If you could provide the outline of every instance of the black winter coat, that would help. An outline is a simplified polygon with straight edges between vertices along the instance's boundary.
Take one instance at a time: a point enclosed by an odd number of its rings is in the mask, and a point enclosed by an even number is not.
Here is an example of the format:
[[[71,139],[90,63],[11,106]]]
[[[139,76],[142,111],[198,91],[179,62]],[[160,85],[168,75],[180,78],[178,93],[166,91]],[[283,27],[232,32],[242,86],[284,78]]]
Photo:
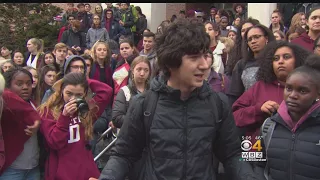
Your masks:
[[[138,35],[142,35],[145,29],[147,29],[147,20],[145,16],[146,15],[143,15],[137,20],[136,25],[136,31]]]
[[[269,180],[311,180],[320,179],[320,147],[319,143],[320,137],[320,108],[312,112],[308,118],[298,127],[295,133],[292,132],[290,127],[286,124],[279,114],[277,114],[271,117],[271,120],[277,122],[267,151],[267,157],[269,172]],[[264,163],[259,163],[260,166],[266,164]]]
[[[115,127],[120,128],[121,128],[122,125],[130,103],[131,102],[133,97],[138,94],[138,92],[131,84],[127,85],[131,93],[131,97],[129,101],[129,103],[126,99],[124,91],[121,88],[117,95],[113,105],[112,112],[112,121]]]
[[[111,24],[111,25],[110,29],[108,33],[109,33],[109,38],[117,42],[119,42],[119,37],[122,35],[126,35],[126,32],[125,28],[120,25],[116,20],[113,20]],[[104,27],[105,27],[105,23],[106,23],[104,20],[102,23],[101,21],[101,26]]]
[[[86,36],[84,32],[80,31],[79,31],[75,33],[70,27],[70,29],[63,32],[62,37],[60,42],[65,43],[66,45],[70,47],[75,46],[75,47],[79,46],[81,48],[81,52],[83,52],[86,47]]]
[[[247,162],[239,161],[241,151],[240,146],[240,141],[235,131],[236,127],[234,121],[232,113],[228,107],[227,100],[223,100],[223,116],[226,117],[219,121],[215,106],[210,103],[211,88],[206,83],[200,88],[195,89],[189,98],[185,101],[180,100],[180,91],[169,88],[163,78],[155,77],[151,83],[151,90],[159,93],[159,97],[150,130],[150,142],[147,149],[147,157],[144,166],[145,171],[143,180],[152,180],[177,179],[189,180],[193,179],[210,180],[216,180],[216,171],[213,166],[213,152],[223,164],[227,172],[235,180],[245,180],[254,179],[252,168]],[[135,100],[130,106],[116,143],[115,148],[115,153],[110,158],[99,179],[105,179],[122,180],[132,167],[133,163],[139,159],[143,150],[146,146],[146,142],[142,104],[145,97],[137,95]],[[220,126],[216,127],[216,122],[220,122]]]

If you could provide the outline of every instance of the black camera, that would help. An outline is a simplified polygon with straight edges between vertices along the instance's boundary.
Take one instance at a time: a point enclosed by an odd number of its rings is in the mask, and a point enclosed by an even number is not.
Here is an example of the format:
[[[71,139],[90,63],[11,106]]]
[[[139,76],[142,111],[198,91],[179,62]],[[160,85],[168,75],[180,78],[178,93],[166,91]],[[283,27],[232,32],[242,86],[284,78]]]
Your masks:
[[[77,108],[79,113],[83,115],[84,114],[86,114],[89,110],[89,106],[87,102],[83,99],[81,98],[77,98],[79,99],[76,99]]]

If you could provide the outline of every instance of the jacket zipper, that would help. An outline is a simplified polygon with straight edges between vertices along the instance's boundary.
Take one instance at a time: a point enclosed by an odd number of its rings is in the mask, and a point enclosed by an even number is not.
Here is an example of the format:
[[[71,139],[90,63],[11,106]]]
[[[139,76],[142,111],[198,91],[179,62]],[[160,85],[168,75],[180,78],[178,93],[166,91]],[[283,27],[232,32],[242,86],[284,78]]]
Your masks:
[[[289,165],[290,169],[289,167],[290,180],[293,180],[293,173],[292,169],[293,155],[295,144],[295,134],[292,134],[292,144],[290,154],[290,161]]]
[[[184,115],[185,126],[184,130],[185,138],[184,153],[184,161],[183,174],[184,178],[182,179],[186,179],[187,173],[187,146],[188,148],[187,143],[187,125],[188,127],[187,122],[187,109],[186,104],[183,105],[184,113],[183,111]]]

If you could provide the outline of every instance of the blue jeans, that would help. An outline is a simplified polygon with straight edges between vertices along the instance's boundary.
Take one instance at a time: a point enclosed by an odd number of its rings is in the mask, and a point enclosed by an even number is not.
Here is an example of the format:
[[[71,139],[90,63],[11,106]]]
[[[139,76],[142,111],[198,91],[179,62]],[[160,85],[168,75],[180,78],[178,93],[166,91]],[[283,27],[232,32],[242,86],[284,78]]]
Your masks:
[[[39,168],[38,166],[34,168],[29,170],[14,169],[10,167],[4,171],[2,175],[0,176],[0,180],[40,180],[40,173]]]

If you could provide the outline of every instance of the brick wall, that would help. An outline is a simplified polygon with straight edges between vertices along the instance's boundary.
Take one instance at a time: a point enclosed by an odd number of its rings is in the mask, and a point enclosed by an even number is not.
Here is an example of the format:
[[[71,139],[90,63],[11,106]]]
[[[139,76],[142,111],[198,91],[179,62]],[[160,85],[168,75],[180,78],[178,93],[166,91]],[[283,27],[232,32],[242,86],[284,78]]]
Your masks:
[[[167,20],[171,20],[170,19],[174,14],[178,16],[180,10],[185,10],[186,8],[186,3],[166,3],[166,16]]]
[[[170,20],[171,16],[175,14],[176,15],[178,15],[180,10],[185,10],[186,8],[186,3],[166,3],[166,19]],[[67,9],[67,3],[53,3],[51,4],[59,7],[65,10]],[[102,3],[89,3],[91,6],[91,12],[93,12],[96,5],[100,4]],[[77,4],[77,3],[74,3],[76,8]]]
[[[53,3],[51,4],[59,7],[65,10],[67,10],[67,3]],[[94,9],[96,5],[100,4],[102,3],[89,3],[91,6],[91,12],[94,12]],[[78,3],[74,3],[75,7],[75,9]]]

